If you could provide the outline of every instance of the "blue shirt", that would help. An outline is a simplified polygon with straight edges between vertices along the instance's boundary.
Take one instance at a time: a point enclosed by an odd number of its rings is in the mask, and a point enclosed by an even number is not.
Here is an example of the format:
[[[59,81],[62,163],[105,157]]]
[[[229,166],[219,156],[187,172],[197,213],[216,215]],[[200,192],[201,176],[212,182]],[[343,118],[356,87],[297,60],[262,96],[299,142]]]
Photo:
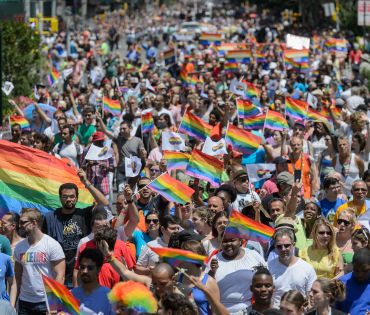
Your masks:
[[[148,234],[137,229],[133,232],[132,237],[132,243],[135,245],[136,249],[136,258],[137,260],[140,255],[141,251],[144,245],[152,240]]]
[[[326,198],[322,200],[319,203],[322,210],[322,213],[326,218],[329,213],[329,212],[333,212],[335,214],[338,207],[347,202],[344,200],[339,198],[338,197],[336,201],[332,202],[328,200]]]
[[[96,289],[88,296],[81,287],[77,287],[71,290],[73,296],[79,300],[81,304],[85,304],[83,305],[96,313],[102,312],[105,315],[113,315],[116,313],[112,311],[112,306],[109,301],[107,295],[110,291],[110,289],[106,287],[101,286]]]
[[[0,253],[0,289],[1,295],[0,299],[7,300],[9,301],[9,297],[7,293],[6,284],[6,278],[9,277],[13,277],[14,273],[13,266],[11,261],[11,257],[3,253]]]
[[[370,279],[365,283],[360,283],[353,277],[353,273],[348,273],[338,279],[343,282],[346,288],[346,297],[344,301],[338,303],[337,306],[338,309],[346,313],[349,313],[354,315],[359,314],[366,314],[367,311],[370,310]]]

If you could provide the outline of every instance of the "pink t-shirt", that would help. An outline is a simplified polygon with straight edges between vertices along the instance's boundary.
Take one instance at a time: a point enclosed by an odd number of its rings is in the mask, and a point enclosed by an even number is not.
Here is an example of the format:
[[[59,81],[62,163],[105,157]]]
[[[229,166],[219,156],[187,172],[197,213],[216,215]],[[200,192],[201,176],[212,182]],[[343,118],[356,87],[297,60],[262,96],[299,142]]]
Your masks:
[[[266,181],[265,181],[262,187],[263,190],[264,188],[267,192],[267,194],[272,194],[279,191],[277,187],[276,178],[274,177],[270,179]]]

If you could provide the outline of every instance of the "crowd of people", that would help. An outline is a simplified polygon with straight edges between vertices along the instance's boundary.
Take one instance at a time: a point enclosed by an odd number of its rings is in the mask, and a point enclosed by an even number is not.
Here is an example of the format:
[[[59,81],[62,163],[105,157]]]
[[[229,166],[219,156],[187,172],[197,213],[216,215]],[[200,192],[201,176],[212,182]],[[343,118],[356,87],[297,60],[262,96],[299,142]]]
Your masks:
[[[16,115],[24,117],[29,123],[27,128],[14,122],[11,126],[11,142],[34,148],[63,159],[73,164],[80,179],[95,200],[88,208],[78,208],[79,188],[69,181],[59,187],[60,207],[46,213],[36,208],[9,209],[2,215],[0,231],[1,314],[47,314],[48,308],[41,273],[65,285],[80,303],[80,308],[98,314],[225,314],[348,314],[370,314],[370,159],[369,111],[370,97],[366,77],[361,76],[361,65],[370,61],[370,57],[359,48],[359,43],[344,33],[331,30],[309,32],[274,18],[266,13],[256,15],[254,9],[245,4],[234,10],[215,10],[207,20],[208,33],[222,34],[221,47],[241,45],[254,51],[263,44],[264,61],[258,60],[254,52],[247,63],[240,62],[233,71],[229,71],[227,58],[216,45],[201,43],[198,33],[183,41],[174,35],[174,27],[193,18],[186,6],[179,3],[171,7],[151,5],[149,12],[144,9],[130,14],[121,10],[97,15],[92,26],[82,30],[68,30],[43,38],[43,50],[49,58],[45,68],[63,74],[50,86],[45,79],[35,86],[34,107],[29,117],[24,109],[30,104],[27,97],[9,100]],[[185,114],[190,112],[204,123],[221,130],[219,139],[225,138],[229,124],[242,129],[246,127],[238,112],[236,102],[242,96],[231,89],[232,81],[256,88],[259,94],[245,97],[262,113],[274,111],[286,116],[288,127],[283,129],[260,128],[251,132],[263,140],[252,154],[246,154],[228,144],[224,152],[214,156],[224,165],[218,187],[190,175],[183,169],[171,170],[163,153],[163,132],[177,132]],[[268,243],[224,233],[233,210],[275,230]],[[308,70],[290,66],[284,61],[285,35],[290,31],[311,38]],[[189,203],[175,203],[147,186],[165,173],[195,190]],[[182,261],[179,267],[162,260],[151,248],[177,248],[208,257],[205,265]],[[294,119],[285,115],[288,98],[304,102],[313,110],[326,115],[326,119]],[[268,165],[274,166],[269,176],[259,181],[252,179],[248,165]],[[203,150],[204,142],[184,134],[185,144],[181,151],[187,153]],[[325,43],[328,38],[346,39],[346,53],[328,50]],[[140,171],[131,176],[126,162],[134,157],[141,161]],[[150,112],[155,126],[148,132],[143,132],[141,118]],[[104,100],[113,101],[121,107],[117,114],[107,108]],[[168,65],[164,51],[175,50],[175,60]],[[100,148],[99,158],[91,158],[91,147]]]

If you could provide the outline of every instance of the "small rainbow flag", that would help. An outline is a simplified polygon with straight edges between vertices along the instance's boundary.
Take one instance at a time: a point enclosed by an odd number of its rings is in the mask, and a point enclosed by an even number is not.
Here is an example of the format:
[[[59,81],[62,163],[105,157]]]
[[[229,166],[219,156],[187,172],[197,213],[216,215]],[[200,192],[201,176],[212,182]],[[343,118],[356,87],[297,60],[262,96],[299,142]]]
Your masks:
[[[260,93],[260,91],[255,85],[251,83],[246,81],[247,80],[242,80],[242,81],[246,86],[246,97],[250,98],[259,97]]]
[[[226,59],[230,62],[243,63],[250,63],[252,55],[251,56],[251,51],[247,49],[242,49],[238,50],[234,50],[228,51],[226,55]]]
[[[150,112],[143,114],[141,117],[141,130],[142,134],[147,133],[154,130],[154,122],[153,117],[151,113],[152,112]]]
[[[209,135],[211,130],[212,130],[212,126],[208,124],[198,117],[193,114],[189,111],[187,111],[184,115],[180,126],[178,130],[179,133],[183,133],[195,138],[201,141],[205,141],[206,137]]]
[[[104,110],[106,110],[115,116],[116,116],[120,115],[121,111],[121,107],[120,102],[119,100],[114,100],[104,96],[103,98],[103,102]]]
[[[294,120],[303,120],[307,119],[307,112],[308,104],[305,102],[300,100],[294,99],[290,97],[286,97],[285,105],[286,109],[286,115],[290,117]]]
[[[202,33],[199,38],[200,43],[203,45],[209,45],[212,43],[217,46],[221,44],[222,36],[222,34],[214,33]]]
[[[284,50],[284,58],[287,58],[292,59],[298,62],[303,61],[308,61],[309,55],[309,50],[307,49],[300,50],[290,49],[286,49],[288,50]]]
[[[247,117],[247,118],[243,120],[243,123],[244,129],[249,130],[256,130],[263,129],[266,115],[264,114],[260,114],[262,115],[251,116],[253,117]]]
[[[254,105],[248,100],[237,99],[236,102],[237,110],[239,119],[245,119],[248,117],[257,115],[261,114],[261,112],[258,107]]]
[[[331,38],[325,42],[325,47],[331,52],[333,52],[337,54],[344,54],[346,55],[348,53],[347,42],[348,44],[347,40],[343,39]]]
[[[51,86],[53,86],[59,79],[61,75],[60,74],[54,67],[48,76],[48,81]]]
[[[21,127],[21,129],[29,129],[30,127],[29,121],[23,116],[13,115],[11,116],[10,117],[10,125],[12,126],[16,124],[19,124]]]
[[[217,157],[210,156],[196,149],[194,149],[189,160],[189,163],[186,169],[186,174],[206,181],[210,183],[214,187],[219,187],[221,182],[221,177],[223,170],[223,162],[216,158]]]
[[[267,62],[267,58],[266,45],[262,44],[258,45],[257,45],[256,49],[256,53],[255,58],[256,56],[256,62],[259,63],[263,63]]]
[[[251,219],[237,211],[233,210],[229,218],[229,224],[225,230],[225,236],[240,238],[257,241],[264,243],[269,242],[275,231],[274,229],[269,226],[263,224]]]
[[[249,132],[239,128],[231,124],[229,124],[226,134],[226,142],[232,146],[236,150],[245,154],[250,154],[254,153],[262,142],[261,138]]]
[[[176,248],[160,247],[149,247],[150,249],[166,262],[175,267],[179,267],[177,266],[182,262],[188,262],[196,264],[203,265],[207,263],[208,257],[194,253],[191,251]]]
[[[226,56],[227,52],[231,50],[235,50],[242,47],[240,47],[241,45],[237,43],[222,43],[218,46],[216,46],[216,50],[219,56]]]
[[[166,50],[163,54],[163,58],[166,66],[169,66],[175,63],[176,61],[175,49],[173,47],[172,49]]]
[[[79,302],[66,287],[55,280],[51,278],[41,274],[45,290],[47,301],[48,299],[48,305],[49,311],[66,312],[72,315],[80,315]]]
[[[163,157],[166,161],[167,163],[167,170],[171,171],[172,170],[179,169],[183,169],[185,170],[188,164],[190,156],[189,154],[180,152],[172,151],[163,151]]]
[[[290,66],[295,70],[299,72],[306,72],[308,71],[310,67],[308,61],[297,61],[293,59],[289,58],[284,58],[285,67],[286,66]]]
[[[224,70],[228,73],[232,73],[240,71],[239,70],[238,63],[232,62],[226,62],[224,66]]]
[[[164,173],[158,177],[153,181],[146,186],[156,192],[165,198],[169,201],[172,201],[181,204],[185,204],[191,202],[191,197],[195,191],[183,183],[173,178],[166,173]]]
[[[275,111],[269,110],[268,110],[266,114],[266,116],[264,128],[281,131],[285,129],[289,129],[288,123],[287,122],[284,116],[280,113]]]
[[[186,86],[190,84],[190,79],[185,69],[182,69],[180,72],[180,80],[184,83],[182,84]]]
[[[328,118],[321,112],[315,110],[311,108],[308,108],[307,116],[309,120],[311,120],[319,122],[327,122],[328,120]]]

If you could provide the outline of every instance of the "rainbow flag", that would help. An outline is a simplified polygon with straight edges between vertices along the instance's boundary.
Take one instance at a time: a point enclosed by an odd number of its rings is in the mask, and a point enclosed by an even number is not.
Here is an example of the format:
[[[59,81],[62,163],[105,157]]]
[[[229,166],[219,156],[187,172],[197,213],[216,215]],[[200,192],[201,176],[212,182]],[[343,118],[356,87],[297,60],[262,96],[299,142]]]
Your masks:
[[[222,43],[218,46],[215,46],[216,51],[218,55],[219,56],[223,57],[226,56],[227,52],[231,50],[235,50],[242,47],[239,46],[246,46],[241,44],[235,43]]]
[[[302,73],[307,72],[310,68],[308,61],[297,61],[293,59],[289,58],[284,58],[284,62],[286,67],[291,67],[295,70]]]
[[[77,170],[63,159],[59,159],[40,150],[9,142],[4,140],[0,140],[0,215],[10,211],[19,212],[22,207],[34,207],[45,213],[61,207],[59,195],[59,186],[66,182],[75,183],[79,189],[79,197],[76,207],[83,208],[92,205],[93,199],[90,193],[81,182],[77,174]]]
[[[143,114],[141,117],[141,130],[142,134],[147,133],[154,130],[154,122],[153,117],[151,113],[152,112],[150,112]]]
[[[176,268],[182,262],[187,262],[202,265],[206,264],[208,260],[207,256],[200,255],[195,253],[191,251],[175,248],[161,247],[153,247],[149,246],[150,249],[160,257],[163,261],[168,263]]]
[[[243,125],[244,129],[249,130],[256,130],[263,129],[265,123],[265,119],[266,115],[264,114],[260,114],[262,115],[251,116],[253,117],[247,117],[247,118],[243,120]]]
[[[202,33],[199,38],[199,42],[203,45],[209,45],[212,43],[217,46],[221,44],[222,36],[222,34],[214,33]]]
[[[256,49],[256,53],[255,55],[257,64],[258,63],[263,63],[267,62],[267,58],[266,45],[264,44],[260,45],[257,45]]]
[[[268,110],[266,114],[266,116],[264,128],[281,131],[285,129],[289,129],[288,123],[287,122],[284,116],[280,113],[275,111],[269,110]]]
[[[190,84],[190,79],[185,69],[182,69],[180,72],[180,80],[184,83],[182,84],[186,86]]]
[[[337,54],[341,54],[345,55],[348,53],[347,42],[348,44],[347,40],[343,39],[331,38],[325,42],[325,47],[326,47],[328,51],[333,52]]]
[[[257,115],[261,114],[261,112],[258,107],[254,105],[248,100],[237,99],[236,102],[237,110],[239,119],[245,119],[248,117]]]
[[[238,72],[239,70],[239,68],[238,63],[232,62],[227,62],[226,64],[225,62],[224,68],[225,72],[230,73]]]
[[[167,50],[163,53],[163,57],[165,64],[165,66],[169,66],[174,64],[176,62],[176,58],[175,49],[173,48],[168,50]]]
[[[294,99],[290,97],[286,97],[285,104],[286,111],[286,115],[290,117],[294,120],[303,120],[307,119],[307,112],[308,104],[305,102],[300,100]]]
[[[182,121],[178,130],[179,133],[183,133],[195,138],[201,141],[205,141],[206,138],[209,134],[212,129],[212,126],[211,126],[198,117],[193,114],[189,111],[187,111],[184,115]]]
[[[233,210],[229,218],[229,224],[225,230],[225,236],[240,238],[257,241],[260,242],[265,243],[269,242],[275,231],[274,229],[269,226],[263,224],[251,219],[237,211]]]
[[[185,170],[188,164],[190,156],[189,154],[180,152],[172,151],[163,151],[163,157],[166,161],[167,163],[167,170],[171,171],[172,170],[179,169],[183,169]]]
[[[232,148],[236,150],[245,154],[250,154],[254,153],[262,142],[262,139],[252,133],[239,128],[231,124],[229,124],[226,134],[226,142],[232,146]]]
[[[230,62],[243,63],[250,63],[252,57],[251,52],[250,50],[246,49],[242,49],[238,50],[234,50],[228,51],[226,55],[226,59]]]
[[[19,124],[21,127],[21,129],[29,129],[30,127],[29,121],[23,116],[13,115],[11,116],[10,117],[10,125],[12,126],[16,124]]]
[[[117,116],[121,114],[121,108],[120,101],[118,100],[114,100],[104,96],[103,99],[103,104],[104,110],[106,110],[115,116]]]
[[[48,78],[48,81],[51,86],[53,86],[59,79],[61,75],[60,74],[54,67],[50,73],[47,78]]]
[[[311,108],[308,108],[307,116],[309,120],[311,120],[319,122],[327,122],[328,120],[328,118],[321,112],[315,110]]]
[[[164,173],[158,177],[153,181],[146,186],[156,192],[168,200],[177,203],[181,204],[185,204],[191,202],[191,197],[195,191],[183,183],[173,178],[166,173]]]
[[[253,84],[244,80],[241,81],[246,85],[246,97],[251,98],[257,97],[258,98],[260,94],[260,90]]]
[[[219,187],[221,182],[221,177],[223,170],[223,162],[216,158],[217,157],[210,156],[194,148],[190,157],[189,163],[186,169],[186,174],[196,178],[202,179],[210,183],[214,187]]]
[[[299,50],[291,49],[287,49],[285,50],[284,51],[284,58],[287,58],[292,59],[298,62],[301,61],[308,61],[309,57],[309,50],[307,49]]]
[[[79,315],[80,311],[79,302],[66,287],[55,280],[51,278],[44,275],[41,275],[45,290],[47,300],[48,300],[47,307],[48,305],[49,312],[55,311],[60,312],[66,312],[72,315]]]

